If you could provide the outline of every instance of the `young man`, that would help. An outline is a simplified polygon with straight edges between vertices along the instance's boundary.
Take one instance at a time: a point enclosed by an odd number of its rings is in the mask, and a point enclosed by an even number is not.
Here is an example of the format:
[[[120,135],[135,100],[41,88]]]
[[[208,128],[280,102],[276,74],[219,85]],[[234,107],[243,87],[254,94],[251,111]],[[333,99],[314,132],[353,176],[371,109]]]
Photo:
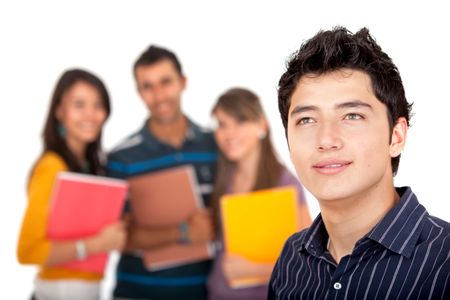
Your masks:
[[[428,214],[409,187],[394,188],[393,177],[398,169],[400,154],[405,144],[410,115],[411,105],[407,102],[399,73],[392,61],[380,48],[365,28],[354,34],[339,26],[331,31],[322,31],[303,44],[291,59],[279,82],[278,98],[280,111],[286,132],[292,160],[303,184],[319,201],[321,213],[309,228],[294,235],[287,241],[274,269],[269,287],[269,299],[450,299],[450,224]]]
[[[191,121],[182,113],[180,105],[181,95],[185,88],[186,80],[179,62],[175,54],[168,50],[151,45],[138,59],[133,67],[138,92],[148,109],[150,116],[139,131],[133,134],[112,151],[108,159],[108,172],[112,177],[124,178],[182,165],[190,164],[194,166],[203,196],[204,203],[207,207],[215,172],[216,148],[212,133],[203,130]],[[133,253],[139,250],[182,242],[203,242],[213,239],[213,233],[211,216],[200,210],[178,226],[154,229],[139,227],[130,219],[128,250],[122,255],[118,264],[114,294],[115,299],[206,299],[206,281],[210,266],[210,260],[153,272],[149,272],[145,267],[141,258]]]

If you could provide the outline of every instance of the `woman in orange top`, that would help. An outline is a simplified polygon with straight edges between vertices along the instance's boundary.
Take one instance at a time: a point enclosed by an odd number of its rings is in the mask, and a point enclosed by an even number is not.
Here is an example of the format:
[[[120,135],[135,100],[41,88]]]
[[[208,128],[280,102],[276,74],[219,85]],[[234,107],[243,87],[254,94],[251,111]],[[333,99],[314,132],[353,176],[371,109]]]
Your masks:
[[[100,282],[102,275],[93,273],[64,269],[61,264],[75,260],[81,260],[92,254],[106,252],[113,250],[121,250],[124,245],[126,237],[124,224],[120,221],[106,227],[99,233],[84,239],[63,241],[51,241],[46,236],[46,229],[48,216],[50,195],[57,174],[62,171],[68,171],[91,174],[103,174],[102,162],[100,157],[101,145],[101,132],[103,125],[110,113],[110,105],[108,92],[100,79],[87,71],[77,69],[65,71],[57,83],[53,94],[49,111],[44,130],[44,151],[32,169],[28,184],[28,203],[24,216],[17,248],[19,262],[23,264],[34,264],[39,266],[40,270],[35,282],[35,299],[64,299],[98,299],[100,292]]]

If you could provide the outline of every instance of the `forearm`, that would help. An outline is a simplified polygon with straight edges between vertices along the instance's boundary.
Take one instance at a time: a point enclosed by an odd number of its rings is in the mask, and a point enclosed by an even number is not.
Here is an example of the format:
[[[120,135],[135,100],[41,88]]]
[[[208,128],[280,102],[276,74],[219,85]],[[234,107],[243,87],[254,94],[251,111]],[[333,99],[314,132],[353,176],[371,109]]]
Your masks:
[[[180,240],[181,236],[178,226],[173,226],[158,228],[151,228],[136,226],[137,225],[129,227],[128,239],[126,249],[129,250],[146,250],[176,243]]]
[[[263,278],[268,281],[272,272],[274,265],[273,263],[259,263],[250,261],[241,256],[237,255],[224,254],[222,257],[222,265],[224,273],[227,278],[239,278],[254,277]]]
[[[77,253],[77,241],[80,243],[84,243],[84,247],[82,244],[78,246],[83,248],[83,255],[87,256],[106,251],[101,247],[101,245],[95,237],[85,239],[60,242],[52,242],[50,246],[50,250],[49,255],[44,265],[47,266],[53,266],[83,258],[78,256],[82,253]]]
[[[181,224],[173,225],[165,227],[145,227],[137,225],[131,218],[130,225],[128,228],[128,239],[126,249],[129,250],[145,250],[174,244],[182,240],[185,242],[194,243],[202,243],[210,241],[214,238],[214,235],[211,218],[209,211],[201,209],[199,209],[192,214],[186,221]]]
[[[249,268],[248,272],[249,272],[248,276],[257,276],[267,278],[268,281],[270,277],[274,267],[274,264],[266,263],[255,263],[253,266],[253,268]]]

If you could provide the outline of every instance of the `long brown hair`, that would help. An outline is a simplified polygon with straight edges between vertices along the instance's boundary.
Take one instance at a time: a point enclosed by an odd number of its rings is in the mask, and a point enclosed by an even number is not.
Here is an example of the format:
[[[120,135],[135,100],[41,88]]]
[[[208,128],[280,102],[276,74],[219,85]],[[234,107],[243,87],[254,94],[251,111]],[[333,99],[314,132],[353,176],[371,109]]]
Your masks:
[[[213,115],[220,109],[240,122],[245,121],[258,121],[262,119],[266,119],[261,103],[257,95],[248,89],[240,88],[231,88],[219,97],[212,110]],[[257,168],[258,168],[256,180],[252,190],[264,189],[274,187],[278,184],[280,176],[282,170],[282,166],[278,159],[270,138],[270,131],[268,127],[266,136],[261,139],[261,151]],[[220,150],[219,155],[215,183],[212,195],[212,205],[216,223],[218,222],[218,207],[220,199],[226,192],[227,184],[230,179],[230,175],[236,164],[228,160]]]
[[[52,151],[60,155],[68,166],[70,171],[78,172],[82,172],[82,167],[68,147],[65,139],[58,129],[60,125],[56,117],[56,112],[62,101],[64,94],[76,83],[81,81],[87,83],[96,88],[100,95],[104,109],[108,118],[111,109],[109,95],[103,82],[95,75],[87,71],[79,69],[72,69],[64,72],[59,79],[55,87],[52,97],[43,133],[44,151]],[[88,173],[95,174],[99,174],[103,172],[102,164],[100,160],[101,144],[101,131],[96,140],[88,144],[86,150],[86,159],[89,165]]]

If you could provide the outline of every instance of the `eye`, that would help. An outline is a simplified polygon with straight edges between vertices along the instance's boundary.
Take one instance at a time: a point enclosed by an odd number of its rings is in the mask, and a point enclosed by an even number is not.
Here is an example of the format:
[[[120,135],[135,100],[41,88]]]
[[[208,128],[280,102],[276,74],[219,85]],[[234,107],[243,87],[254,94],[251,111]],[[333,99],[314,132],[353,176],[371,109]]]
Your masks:
[[[161,82],[162,86],[169,86],[171,85],[173,80],[170,78],[164,78]]]
[[[365,118],[361,115],[356,113],[350,113],[346,115],[345,114],[344,120],[360,120]]]
[[[94,103],[94,108],[99,110],[104,109],[103,101],[101,100],[99,100]]]
[[[74,107],[77,108],[83,108],[84,106],[84,101],[81,99],[76,99],[73,103]]]
[[[227,126],[222,122],[221,121],[217,122],[217,124],[218,126],[216,127],[220,128],[224,128]]]
[[[145,82],[141,85],[140,89],[144,91],[150,91],[152,89],[152,85],[149,83]]]
[[[296,125],[305,125],[316,122],[314,121],[315,120],[309,117],[305,117],[303,118],[299,118],[301,119],[297,120]]]

